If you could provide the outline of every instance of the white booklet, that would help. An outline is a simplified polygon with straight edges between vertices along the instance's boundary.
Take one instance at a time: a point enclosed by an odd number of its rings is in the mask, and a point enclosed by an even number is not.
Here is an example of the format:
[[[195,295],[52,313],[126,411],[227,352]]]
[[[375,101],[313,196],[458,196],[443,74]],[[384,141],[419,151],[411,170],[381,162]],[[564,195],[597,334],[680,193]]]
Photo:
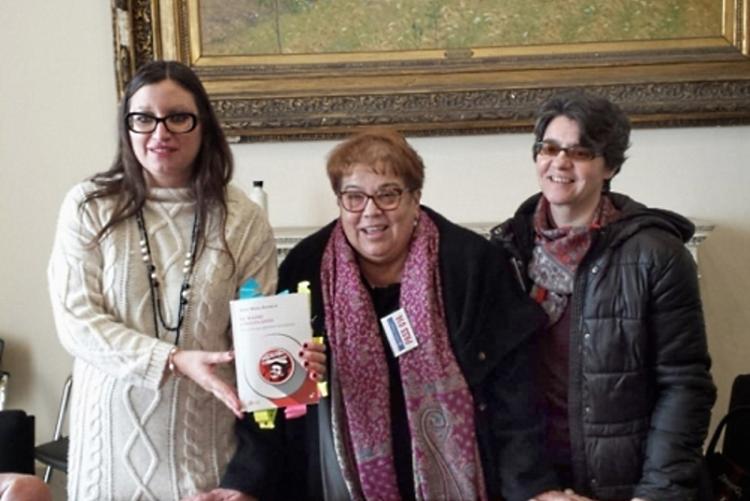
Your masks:
[[[238,392],[244,411],[250,412],[302,404],[318,403],[319,396],[316,382],[310,379],[299,354],[305,341],[311,340],[310,311],[309,294],[295,293],[235,300],[230,303],[237,375]]]

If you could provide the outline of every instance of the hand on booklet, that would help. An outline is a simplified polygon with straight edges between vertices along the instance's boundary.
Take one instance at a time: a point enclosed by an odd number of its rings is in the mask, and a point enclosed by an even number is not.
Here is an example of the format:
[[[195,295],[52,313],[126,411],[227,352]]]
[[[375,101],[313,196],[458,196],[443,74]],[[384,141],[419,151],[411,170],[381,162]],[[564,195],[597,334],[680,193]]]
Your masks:
[[[230,351],[220,352],[215,352],[191,350],[177,350],[171,359],[176,371],[192,380],[208,392],[212,394],[231,410],[238,418],[242,419],[242,406],[235,387],[225,382],[214,373],[215,365],[229,363],[234,360],[234,353]]]
[[[304,365],[308,372],[308,377],[312,380],[317,382],[324,381],[327,375],[325,345],[321,343],[314,342],[314,340],[309,340],[311,341],[304,342],[300,354],[301,357],[304,361]]]

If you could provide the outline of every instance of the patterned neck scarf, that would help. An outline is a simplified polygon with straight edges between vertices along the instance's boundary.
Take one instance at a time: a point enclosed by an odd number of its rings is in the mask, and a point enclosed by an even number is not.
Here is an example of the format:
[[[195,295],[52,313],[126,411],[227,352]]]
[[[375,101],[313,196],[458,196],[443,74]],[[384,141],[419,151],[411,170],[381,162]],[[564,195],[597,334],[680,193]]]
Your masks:
[[[444,316],[438,269],[438,230],[427,214],[421,212],[412,239],[402,275],[400,303],[412,324],[419,346],[398,358],[410,432],[416,499],[485,499],[486,495],[475,432],[473,399],[451,348]],[[400,500],[392,450],[388,370],[380,331],[370,295],[362,282],[355,252],[348,243],[339,222],[334,229],[323,256],[321,274],[326,324],[335,374],[332,384],[333,432],[338,461],[352,497],[356,499]]]
[[[573,291],[575,274],[578,266],[591,246],[593,231],[615,221],[620,214],[607,195],[602,195],[591,226],[555,228],[550,212],[549,202],[542,196],[537,205],[533,218],[534,227],[536,234],[535,245],[528,271],[534,284],[530,295],[543,307],[549,318],[549,325],[555,324],[563,314]]]

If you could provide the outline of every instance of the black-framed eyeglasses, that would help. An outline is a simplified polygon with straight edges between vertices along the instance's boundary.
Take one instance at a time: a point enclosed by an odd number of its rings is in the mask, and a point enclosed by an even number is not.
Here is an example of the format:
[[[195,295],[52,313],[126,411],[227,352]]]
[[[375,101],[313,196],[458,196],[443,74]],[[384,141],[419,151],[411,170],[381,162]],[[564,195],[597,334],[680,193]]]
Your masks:
[[[546,157],[554,157],[559,156],[560,152],[564,152],[568,158],[574,161],[588,161],[602,155],[601,153],[591,148],[579,145],[574,145],[566,147],[561,146],[559,143],[552,141],[539,141],[534,144],[534,151],[535,155],[542,155]]]
[[[390,188],[379,191],[372,195],[366,193],[358,190],[347,190],[338,193],[338,198],[341,206],[348,212],[362,212],[365,210],[368,200],[372,200],[379,209],[383,211],[389,211],[397,209],[399,207],[403,194],[413,190],[398,188]]]
[[[182,134],[190,132],[197,126],[198,118],[195,114],[186,112],[174,113],[161,117],[142,112],[132,112],[127,114],[126,119],[126,124],[129,130],[135,133],[151,133],[155,131],[159,123],[163,123],[169,132],[177,134]]]

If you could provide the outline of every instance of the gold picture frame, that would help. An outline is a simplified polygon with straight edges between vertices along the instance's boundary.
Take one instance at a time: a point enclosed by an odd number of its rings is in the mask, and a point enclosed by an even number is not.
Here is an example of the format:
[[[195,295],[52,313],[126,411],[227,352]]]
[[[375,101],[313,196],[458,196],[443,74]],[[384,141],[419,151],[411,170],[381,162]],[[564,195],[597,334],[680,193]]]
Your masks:
[[[201,0],[112,0],[115,61],[118,96],[136,68],[153,59],[175,59],[190,65],[202,79],[228,136],[239,141],[300,138],[325,138],[339,136],[355,128],[374,125],[391,125],[409,134],[464,134],[529,129],[535,109],[549,94],[579,87],[608,97],[621,105],[637,126],[663,126],[750,123],[750,43],[748,39],[750,0],[714,0],[721,4],[721,29],[709,36],[641,40],[568,43],[330,54],[207,55],[201,44]]]

